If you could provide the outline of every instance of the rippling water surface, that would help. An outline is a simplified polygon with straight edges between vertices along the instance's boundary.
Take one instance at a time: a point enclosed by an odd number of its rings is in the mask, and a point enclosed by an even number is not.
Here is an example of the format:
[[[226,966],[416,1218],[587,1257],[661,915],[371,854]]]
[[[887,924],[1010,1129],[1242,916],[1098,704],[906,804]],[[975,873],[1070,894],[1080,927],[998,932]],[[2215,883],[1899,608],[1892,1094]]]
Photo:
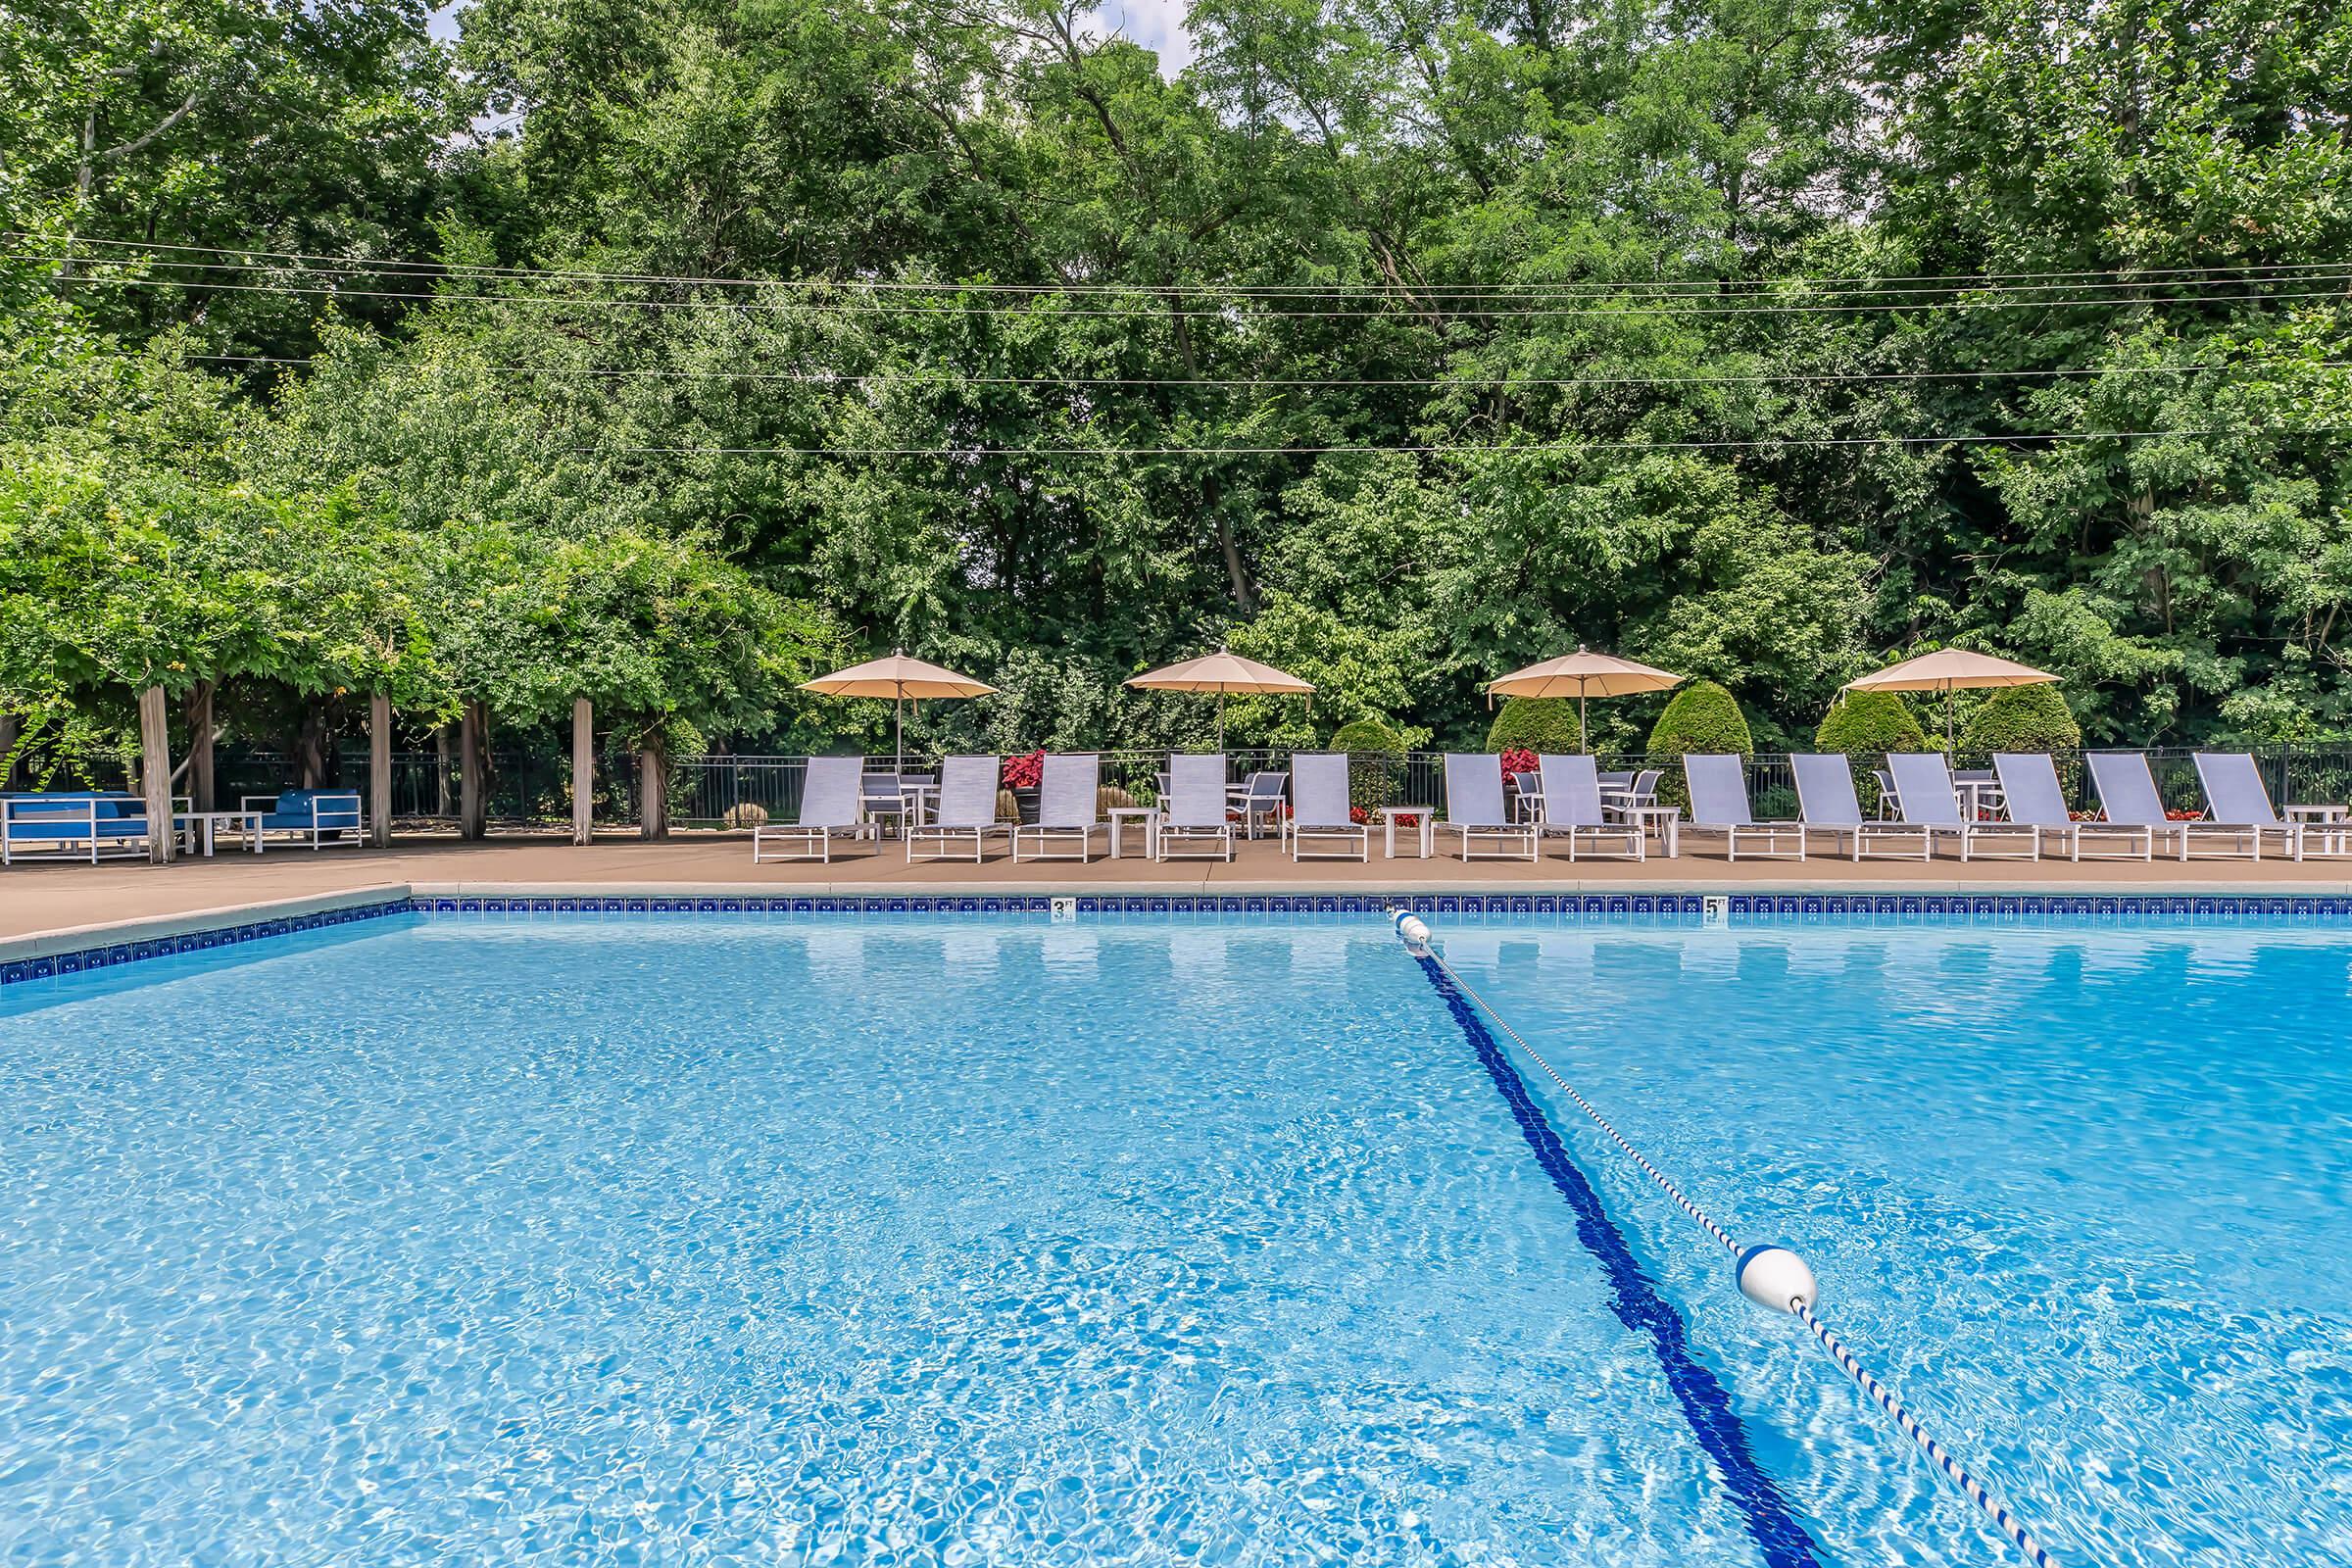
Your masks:
[[[1780,1517],[1818,1563],[2001,1562],[2001,1550],[1792,1328],[1741,1302],[1721,1260],[1560,1104],[1544,1102],[1622,1255],[1565,1201],[1426,976],[1379,927],[560,920],[395,922],[33,988],[0,1003],[0,1562],[1781,1564]],[[1450,931],[1452,961],[1739,1234],[1785,1237],[1814,1260],[1840,1327],[2078,1562],[2290,1564],[2352,1559],[2352,1058],[2345,1041],[2352,946],[2292,932],[1764,929]],[[1745,1483],[1700,1436],[1731,1432]]]

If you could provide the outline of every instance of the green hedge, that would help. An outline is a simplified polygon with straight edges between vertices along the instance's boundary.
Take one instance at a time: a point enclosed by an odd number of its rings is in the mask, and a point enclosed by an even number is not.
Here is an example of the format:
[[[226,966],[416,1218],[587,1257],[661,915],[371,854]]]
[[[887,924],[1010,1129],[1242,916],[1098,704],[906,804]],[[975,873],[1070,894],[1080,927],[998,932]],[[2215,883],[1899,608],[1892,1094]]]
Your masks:
[[[1661,804],[1688,807],[1686,782],[1676,760],[1690,754],[1737,754],[1744,757],[1754,755],[1753,735],[1736,699],[1726,687],[1711,681],[1693,681],[1679,690],[1665,708],[1648,737],[1647,750],[1651,762],[1663,770],[1657,798]]]
[[[1344,724],[1330,737],[1329,750],[1349,755],[1350,805],[1372,811],[1394,803],[1401,783],[1400,754],[1406,750],[1403,737],[1382,718],[1367,716]]]
[[[1934,749],[1918,720],[1898,694],[1888,691],[1847,691],[1824,717],[1814,737],[1817,752],[1846,754],[1854,770],[1857,794],[1866,816],[1878,810],[1878,788],[1874,774],[1888,752],[1916,753]]]
[[[1516,747],[1540,754],[1567,755],[1581,751],[1575,700],[1507,698],[1492,723],[1487,739],[1487,751],[1497,754]]]

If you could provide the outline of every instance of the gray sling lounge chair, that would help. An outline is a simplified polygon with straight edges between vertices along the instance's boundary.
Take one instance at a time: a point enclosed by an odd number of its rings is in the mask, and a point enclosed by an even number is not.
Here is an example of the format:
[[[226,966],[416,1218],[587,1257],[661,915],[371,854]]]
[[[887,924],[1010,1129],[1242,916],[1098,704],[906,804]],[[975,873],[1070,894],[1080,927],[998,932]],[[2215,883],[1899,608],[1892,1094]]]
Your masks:
[[[1228,813],[1225,756],[1221,754],[1179,754],[1170,759],[1168,794],[1164,802],[1155,834],[1156,859],[1163,861],[1178,856],[1211,856],[1230,862],[1234,855],[1234,840]]]
[[[2144,753],[2084,753],[2084,757],[2107,822],[2148,827],[2157,848],[2171,848],[2181,861],[2189,859],[2192,844],[2210,846],[2221,856],[2251,855],[2259,858],[2259,834],[2251,827],[2211,822],[2169,820]]]
[[[1592,853],[1617,856],[1641,861],[1646,858],[1646,832],[1640,823],[1610,820],[1604,813],[1596,763],[1589,754],[1544,755],[1539,757],[1543,809],[1541,833],[1566,837],[1570,862],[1577,859],[1580,842],[1592,847]],[[1614,844],[1619,847],[1613,851],[1602,847]]]
[[[1717,832],[1724,834],[1728,858],[1737,861],[1744,844],[1752,857],[1806,858],[1804,824],[1789,821],[1758,822],[1753,819],[1746,791],[1744,759],[1737,754],[1694,754],[1684,756],[1683,762],[1691,806],[1685,831]]]
[[[855,841],[864,836],[867,828],[860,821],[859,796],[863,760],[858,757],[812,757],[808,760],[797,821],[792,824],[763,824],[754,828],[755,864],[769,860],[816,859],[829,863],[836,838]]]
[[[1944,756],[1939,753],[1893,753],[1886,759],[1899,795],[1902,822],[1929,829],[1932,836],[1945,836],[1957,841],[1962,861],[1978,858],[2019,858],[2039,860],[2040,837],[2032,827],[2005,822],[1971,821],[1962,816],[1954,782]]]
[[[1048,756],[1043,762],[1038,822],[1015,827],[1012,835],[1013,858],[1017,863],[1026,853],[1030,858],[1074,858],[1084,862],[1091,859],[1096,833],[1108,833],[1100,811],[1100,760],[1097,754],[1066,754]]]
[[[2067,808],[2053,760],[2046,754],[1996,754],[1992,760],[2012,823],[2030,826],[2045,846],[2053,843],[2075,862],[2088,858],[2153,859],[2154,830],[2145,824],[2073,820]],[[2110,846],[2107,854],[2095,853],[2094,845]]]
[[[1001,760],[994,756],[959,756],[947,759],[941,778],[938,807],[928,820],[906,828],[906,858],[910,864],[920,850],[929,858],[960,858],[967,849],[974,862],[984,861],[989,839],[1009,832],[1009,825],[999,821],[997,797],[1001,775]]]
[[[1293,755],[1291,780],[1294,803],[1293,813],[1284,820],[1284,841],[1295,862],[1303,857],[1342,858],[1369,861],[1368,827],[1352,820],[1348,760],[1345,754],[1298,753]],[[1327,847],[1318,851],[1307,848],[1311,840]]]
[[[2208,816],[2214,823],[2251,830],[2258,860],[2264,834],[2273,836],[2292,860],[2305,858],[2308,833],[2304,825],[2279,818],[2250,754],[2197,753],[2193,760],[2209,806]],[[2341,834],[2336,837],[2340,853]]]
[[[1466,861],[1474,858],[1474,846],[1483,843],[1493,847],[1492,858],[1538,859],[1537,825],[1531,822],[1515,823],[1506,818],[1499,760],[1492,754],[1446,754],[1445,758],[1446,815],[1437,828],[1459,834],[1459,857]]]
[[[1831,836],[1832,853],[1848,844],[1855,862],[1872,854],[1928,860],[1934,856],[1932,831],[1913,823],[1866,818],[1862,813],[1850,761],[1844,754],[1794,754],[1790,759],[1805,835],[1825,833]]]

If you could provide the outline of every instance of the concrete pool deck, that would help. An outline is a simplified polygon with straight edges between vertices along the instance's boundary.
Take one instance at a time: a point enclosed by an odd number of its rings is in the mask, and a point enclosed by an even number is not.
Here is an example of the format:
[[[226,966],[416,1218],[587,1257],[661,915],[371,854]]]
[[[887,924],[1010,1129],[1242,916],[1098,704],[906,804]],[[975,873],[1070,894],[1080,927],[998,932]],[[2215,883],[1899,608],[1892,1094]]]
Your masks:
[[[298,913],[373,897],[744,894],[756,892],[906,895],[1022,892],[1238,894],[1334,891],[1676,892],[2067,893],[2352,896],[2352,860],[2220,859],[2134,861],[1853,861],[1842,858],[1728,861],[1714,843],[1674,859],[1569,861],[1556,850],[1541,861],[1381,858],[1377,834],[1371,861],[1290,861],[1273,841],[1244,842],[1235,861],[1011,861],[999,850],[988,862],[907,862],[895,842],[824,862],[752,863],[748,834],[684,834],[660,844],[614,835],[580,848],[560,837],[505,836],[470,845],[440,836],[399,840],[388,850],[281,848],[259,857],[232,851],[159,867],[136,861],[21,864],[0,871],[0,956],[84,946],[98,933],[170,933],[270,913]]]

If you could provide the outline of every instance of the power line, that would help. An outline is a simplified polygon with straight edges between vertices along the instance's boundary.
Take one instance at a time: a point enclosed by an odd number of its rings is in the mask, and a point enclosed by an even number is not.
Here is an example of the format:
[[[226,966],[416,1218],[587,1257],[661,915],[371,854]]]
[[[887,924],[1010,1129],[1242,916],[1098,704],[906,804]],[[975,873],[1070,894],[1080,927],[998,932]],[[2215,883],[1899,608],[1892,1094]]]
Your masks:
[[[1912,283],[1965,291],[2009,284],[2111,278],[2118,287],[2170,282],[2182,286],[2248,281],[2256,276],[2315,272],[2336,275],[2351,263],[2217,264],[2199,267],[1883,275],[1836,274],[1611,281],[1570,280],[1491,283],[1435,281],[1402,291],[1396,284],[1274,284],[935,281],[864,278],[762,278],[496,267],[404,258],[374,259],[343,255],[74,237],[70,246],[198,255],[262,257],[274,261],[322,264],[357,273],[413,270],[438,275],[628,283],[834,290],[1039,294],[1229,295],[1239,297],[1391,295],[1405,291],[1423,296],[1611,293],[1807,284],[1850,291]],[[26,230],[0,231],[0,241],[36,244],[44,237]],[[2242,275],[2212,278],[2215,271]]]
[[[1541,389],[1927,381],[2101,376],[2122,374],[2352,369],[2352,360],[2307,363],[2175,364],[2003,369],[1791,372],[1680,376],[1486,377],[1249,377],[982,376],[918,372],[760,371],[487,365],[471,367],[488,373],[613,378],[766,382],[845,387],[882,385],[935,386],[943,390],[971,386],[1168,388],[1216,387],[1321,389],[1381,388],[1434,388]],[[334,362],[326,358],[199,354],[185,357],[193,362],[307,368]]]
[[[1910,436],[1809,437],[1675,441],[1610,441],[1490,445],[1470,443],[1373,445],[1311,445],[1276,447],[1184,446],[904,447],[828,448],[824,447],[581,446],[574,450],[601,456],[643,455],[744,457],[771,456],[855,458],[1120,457],[1294,457],[1347,455],[1438,455],[1471,453],[1501,456],[1588,453],[1597,451],[1683,451],[1798,447],[1919,446],[2174,438],[2230,435],[2296,436],[2340,433],[2352,425],[2322,425],[2285,429],[2256,429],[2234,426],[2134,431],[2099,431],[2000,434],[1970,433]]]
[[[45,252],[0,252],[0,258],[36,262],[64,260],[103,267],[140,266],[195,272],[291,272],[294,277],[328,281],[390,276],[399,281],[574,281],[852,293],[892,290],[906,296],[969,294],[1059,298],[1104,295],[1152,301],[1228,298],[1291,303],[1321,298],[1542,305],[1547,297],[1597,299],[1624,298],[1701,303],[1724,296],[1718,282],[1564,284],[1536,295],[1509,286],[1387,288],[1294,286],[1277,291],[1220,285],[1040,285],[845,281],[801,278],[728,279],[670,274],[597,274],[454,267],[403,275],[400,269],[358,261],[285,268],[259,262],[199,262],[142,257],[52,256]],[[1801,284],[1833,294],[1854,294],[1869,302],[1898,296],[1941,299],[1957,294],[2026,295],[2089,290],[2195,289],[2338,281],[2352,277],[2352,270],[2339,264],[2310,264],[2256,277],[2131,277],[2040,283],[1974,283],[1959,279],[1904,286],[1876,282],[1850,285],[1801,278],[1772,280],[1770,288]],[[211,286],[198,279],[162,278],[146,280],[191,288]]]
[[[743,300],[567,299],[542,296],[474,294],[316,287],[276,283],[183,283],[175,280],[76,274],[57,277],[58,282],[84,286],[152,287],[196,287],[211,291],[400,300],[422,303],[530,306],[551,309],[619,309],[793,313],[808,316],[910,318],[925,315],[952,317],[1089,318],[1151,321],[1177,319],[1290,319],[1338,321],[1396,317],[1395,310],[1264,311],[1065,308],[1040,312],[1022,308],[819,302],[770,303]],[[1947,300],[1886,304],[1772,304],[1691,308],[1635,304],[1600,307],[1545,307],[1479,312],[1493,318],[1681,318],[1798,315],[1869,315],[1900,312],[2137,307],[2144,308],[2352,298],[2352,290],[2321,290],[2278,294],[2252,293],[2173,299],[2104,299]]]

